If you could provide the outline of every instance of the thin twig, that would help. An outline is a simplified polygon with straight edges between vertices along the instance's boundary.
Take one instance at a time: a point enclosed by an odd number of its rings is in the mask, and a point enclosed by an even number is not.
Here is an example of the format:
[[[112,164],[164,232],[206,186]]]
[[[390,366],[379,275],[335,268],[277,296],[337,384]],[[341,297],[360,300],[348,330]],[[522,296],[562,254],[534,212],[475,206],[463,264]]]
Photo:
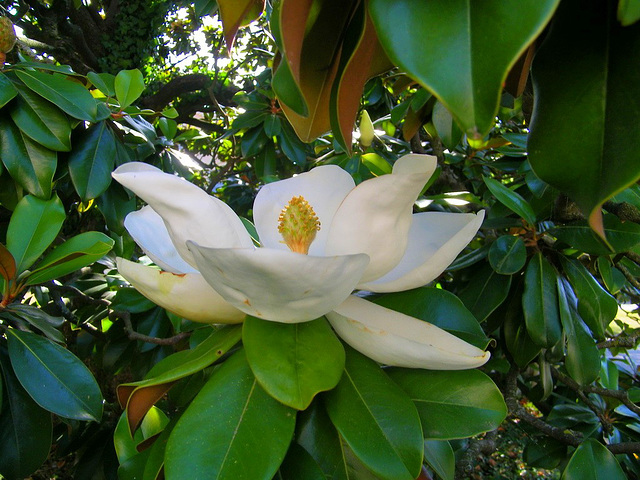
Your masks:
[[[164,338],[151,337],[135,331],[131,322],[130,313],[125,311],[112,311],[108,318],[113,320],[119,318],[123,320],[125,324],[125,329],[130,340],[137,340],[158,345],[166,345],[170,346],[178,344],[181,341],[189,337],[192,333],[188,332],[182,332],[172,337]]]

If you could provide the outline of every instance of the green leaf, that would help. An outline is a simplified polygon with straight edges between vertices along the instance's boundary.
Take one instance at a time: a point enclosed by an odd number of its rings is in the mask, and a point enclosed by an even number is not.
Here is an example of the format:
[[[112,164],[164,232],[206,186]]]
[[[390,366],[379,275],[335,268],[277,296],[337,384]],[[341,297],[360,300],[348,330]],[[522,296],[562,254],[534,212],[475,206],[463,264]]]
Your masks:
[[[49,199],[51,195],[53,179],[57,166],[57,153],[37,143],[27,136],[8,118],[1,118],[0,123],[0,157],[12,178],[23,188],[28,192],[40,198]]]
[[[623,222],[613,215],[604,215],[603,222],[604,230],[610,249],[600,240],[586,222],[581,222],[566,226],[555,227],[548,232],[559,240],[568,244],[583,252],[598,255],[608,255],[612,253],[623,253],[628,251],[640,243],[640,225],[633,222]]]
[[[373,175],[378,176],[392,173],[392,167],[387,160],[382,157],[376,153],[366,153],[361,156],[362,163],[368,168]]]
[[[279,470],[279,479],[284,480],[326,480],[324,473],[311,455],[302,447],[296,443],[292,443],[288,452]]]
[[[483,177],[484,182],[493,195],[504,205],[529,223],[529,225],[535,225],[536,221],[535,213],[529,203],[519,194],[503,185],[496,180],[488,177]]]
[[[437,132],[439,137],[446,148],[453,151],[462,138],[463,133],[445,106],[440,102],[436,102],[433,109],[432,118],[433,125]]]
[[[450,112],[471,140],[480,140],[492,127],[497,113],[502,86],[510,69],[529,45],[543,29],[553,14],[559,0],[528,0],[519,2],[517,8],[500,0],[492,0],[479,3],[466,0],[371,0],[369,10],[382,44],[394,63],[434,94]],[[495,31],[498,24],[500,32],[499,39],[486,33]]]
[[[102,73],[88,72],[87,77],[92,84],[97,88],[106,96],[115,96],[115,76],[111,74],[106,73]]]
[[[168,478],[188,478],[192,480],[223,478],[238,480],[271,480],[285,456],[292,437],[295,423],[295,411],[281,404],[264,392],[255,379],[247,362],[243,351],[239,351],[221,366],[204,386],[177,423],[168,441],[165,458],[165,473]]]
[[[588,385],[596,380],[600,371],[600,354],[596,343],[583,324],[582,320],[574,309],[574,306],[569,302],[567,290],[570,286],[564,284],[564,282],[558,282],[558,292],[560,317],[567,341],[565,366],[569,375],[581,385]]]
[[[65,336],[55,327],[60,327],[65,320],[61,317],[53,317],[37,307],[25,304],[13,303],[8,306],[6,311],[13,313],[23,319],[46,335],[50,340],[63,344],[65,343]]]
[[[63,347],[35,334],[11,329],[7,336],[9,353],[14,371],[23,386],[40,406],[60,416],[71,419],[99,421],[102,416],[103,400],[99,387],[88,368],[75,356]]]
[[[486,348],[489,341],[474,315],[467,310],[461,301],[454,294],[438,288],[423,288],[402,292],[387,294],[380,297],[370,299],[376,304],[425,321],[433,324],[482,349]]]
[[[607,448],[594,439],[587,439],[578,447],[572,456],[562,476],[562,480],[624,480],[627,478],[615,457]]]
[[[100,211],[105,218],[106,223],[109,230],[121,236],[125,235],[124,220],[127,215],[136,209],[136,197],[130,194],[117,182],[111,182],[107,190],[100,195],[96,200],[97,206]]]
[[[102,233],[98,232],[86,232],[75,236],[66,241],[51,252],[41,261],[28,277],[26,285],[33,285],[45,282],[71,273],[100,259],[110,251],[114,244],[114,240]]]
[[[464,304],[474,315],[478,322],[482,322],[486,320],[492,312],[502,304],[507,297],[511,282],[511,275],[502,275],[498,273],[488,265],[484,264],[483,266],[475,270],[472,275],[467,286],[460,292],[459,297]]]
[[[306,162],[307,156],[305,145],[296,135],[288,124],[282,123],[281,133],[278,137],[280,147],[283,153],[295,164],[300,166],[304,166]]]
[[[442,480],[454,480],[455,466],[455,459],[453,450],[448,441],[430,440],[425,440],[424,445],[424,451],[425,461]]]
[[[522,298],[523,310],[528,334],[535,343],[543,347],[551,348],[560,340],[562,332],[558,306],[557,273],[552,265],[540,253],[536,253],[531,259],[525,273],[525,287]]]
[[[280,134],[282,121],[278,115],[274,114],[270,114],[265,118],[264,125],[264,129],[265,133],[268,137],[272,137]]]
[[[71,126],[68,118],[59,108],[20,84],[15,84],[18,91],[16,107],[10,110],[11,118],[23,133],[45,147],[55,151],[71,151]]]
[[[364,465],[381,478],[390,480],[415,479],[419,474],[422,462],[423,448],[423,440],[419,417],[413,404],[409,398],[380,368],[375,362],[347,347],[345,372],[338,386],[326,394],[325,401],[327,411],[334,425],[349,446]]]
[[[344,349],[324,317],[308,322],[290,324],[268,321],[248,316],[244,321],[242,338],[248,361],[257,380],[267,393],[285,405],[301,410],[306,409],[317,393],[334,388],[340,380],[344,369],[345,358]]]
[[[640,0],[619,0],[618,4],[617,17],[618,21],[624,26],[628,26],[634,23],[640,19]]]
[[[424,433],[424,438],[442,440],[468,437],[497,428],[507,415],[507,408],[499,389],[487,375],[477,370],[455,371],[436,371],[394,368],[389,370],[389,375],[401,388],[407,392],[417,407]]]
[[[52,437],[52,423],[51,414],[38,406],[20,384],[15,376],[5,349],[0,347],[0,376],[4,379],[2,391],[3,398],[2,402],[3,408],[0,412],[0,474],[9,479],[18,479],[28,477],[43,464],[47,457],[50,449]]]
[[[2,73],[0,73],[0,108],[3,107],[17,95],[17,91],[12,82]]]
[[[140,70],[135,69],[133,70],[123,70],[118,73],[115,78],[114,85],[115,94],[122,110],[129,106],[139,98],[145,88],[143,75]]]
[[[567,457],[567,446],[559,441],[549,437],[533,437],[525,446],[523,453],[523,458],[526,464],[532,467],[553,470]]]
[[[640,176],[640,166],[634,157],[640,148],[640,140],[634,126],[640,123],[640,109],[629,107],[629,99],[640,96],[640,24],[624,28],[616,21],[615,1],[585,3],[578,0],[562,1],[550,32],[535,56],[532,73],[535,101],[528,146],[530,164],[539,178],[570,196],[590,219],[590,223],[603,236],[599,223],[600,205],[610,197],[635,182]]]
[[[90,127],[78,140],[75,147],[69,156],[68,162],[70,175],[77,192],[84,201],[96,198],[108,188],[111,182],[111,173],[114,169],[116,152],[116,141],[105,120]]]
[[[157,400],[177,381],[202,370],[214,363],[241,340],[241,326],[224,326],[214,331],[196,347],[190,350],[184,350],[173,354],[158,362],[147,374],[144,380],[119,385],[117,389],[118,400],[122,408],[126,408],[128,423],[133,431],[135,430],[146,413]]]
[[[55,239],[65,219],[64,208],[59,198],[55,195],[49,200],[41,200],[28,194],[20,200],[13,213],[7,232],[7,247],[16,260],[17,270],[20,273],[30,267],[36,260]]]
[[[127,311],[131,313],[139,313],[144,312],[156,307],[156,305],[145,297],[143,295],[133,288],[127,287],[122,287],[117,290],[116,295],[112,298],[111,309],[116,310]]]
[[[562,257],[562,266],[569,280],[578,299],[578,312],[595,336],[600,340],[604,339],[604,333],[608,325],[616,316],[618,309],[618,305],[616,299],[609,294],[597,281],[580,261]]]
[[[97,104],[93,97],[85,87],[79,83],[70,80],[66,77],[58,74],[50,74],[36,71],[22,70],[16,70],[16,74],[21,81],[33,91],[54,104],[69,115],[80,120],[91,121],[95,121],[97,113]]]
[[[489,251],[488,258],[492,268],[499,274],[508,275],[514,274],[520,271],[524,266],[526,262],[526,248],[523,240],[519,237],[508,235],[503,235],[491,244]]]

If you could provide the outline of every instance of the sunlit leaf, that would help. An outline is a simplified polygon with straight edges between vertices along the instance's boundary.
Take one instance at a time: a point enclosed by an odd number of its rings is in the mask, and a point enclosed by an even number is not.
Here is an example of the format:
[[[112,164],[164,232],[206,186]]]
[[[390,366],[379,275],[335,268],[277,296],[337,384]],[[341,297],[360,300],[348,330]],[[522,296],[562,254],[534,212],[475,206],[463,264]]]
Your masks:
[[[125,109],[139,98],[145,88],[143,75],[140,70],[135,69],[133,70],[123,70],[118,73],[115,78],[114,85],[115,94],[120,105],[120,109]]]
[[[228,50],[232,48],[237,31],[241,26],[245,25],[258,18],[264,8],[264,0],[217,0],[221,19],[223,26],[224,35]]]

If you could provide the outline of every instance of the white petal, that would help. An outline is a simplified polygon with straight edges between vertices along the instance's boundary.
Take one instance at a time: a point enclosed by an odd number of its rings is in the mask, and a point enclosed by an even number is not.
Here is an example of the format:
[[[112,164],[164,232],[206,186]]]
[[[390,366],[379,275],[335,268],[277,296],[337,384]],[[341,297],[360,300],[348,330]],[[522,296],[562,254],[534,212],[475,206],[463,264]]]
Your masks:
[[[175,175],[167,174],[152,166],[137,162],[131,162],[121,166],[112,173],[113,178],[144,200],[163,218],[172,241],[180,255],[186,262],[195,267],[195,263],[186,246],[186,240],[192,240],[204,245],[221,248],[240,247],[246,248],[254,246],[250,236],[239,218],[225,203],[209,195],[197,186]]]
[[[355,186],[353,179],[346,171],[336,165],[327,165],[315,168],[308,172],[280,181],[264,185],[259,191],[254,202],[254,216],[255,224],[262,246],[274,249],[288,250],[278,230],[278,220],[280,213],[292,198],[302,195],[313,208],[321,223],[321,228],[310,248],[310,255],[322,255],[333,217],[340,204],[347,195]]]
[[[368,282],[383,276],[399,263],[406,249],[408,233],[411,225],[412,207],[425,184],[436,168],[436,158],[431,156],[411,154],[399,159],[394,166],[393,174],[380,176],[361,183],[348,195],[340,206],[331,225],[326,250],[326,255],[339,255],[359,253],[366,253],[371,259],[369,266],[365,272],[363,282]]]
[[[117,257],[117,267],[120,274],[128,281],[142,294],[156,304],[182,317],[195,322],[206,323],[222,323],[226,324],[239,323],[243,321],[245,314],[227,303],[204,279],[199,273],[176,274],[165,272]]]
[[[134,240],[151,259],[158,266],[165,271],[175,273],[192,273],[197,271],[184,261],[176,249],[171,240],[163,220],[150,206],[146,206],[141,209],[131,213],[126,216],[124,222],[125,227]]]
[[[391,292],[407,290],[427,284],[439,276],[453,261],[469,242],[473,239],[481,225],[484,218],[484,210],[474,214],[465,214],[438,212],[425,212],[412,215],[413,221],[409,234],[409,239],[405,254],[399,264],[391,271],[382,277],[374,281],[360,284],[357,288],[377,292]]]
[[[359,280],[368,262],[368,257],[364,254],[330,257],[316,257],[285,251],[262,248],[256,249],[213,249],[199,246],[190,242],[190,247],[198,264],[198,268],[205,278],[229,303],[248,314],[264,319],[285,323],[295,323],[312,320],[323,315],[341,303],[348,297]]]
[[[365,355],[383,364],[401,367],[440,370],[459,370],[479,367],[488,361],[490,354],[429,323],[380,306],[355,296],[351,296],[334,311],[326,315],[333,327],[343,340]]]

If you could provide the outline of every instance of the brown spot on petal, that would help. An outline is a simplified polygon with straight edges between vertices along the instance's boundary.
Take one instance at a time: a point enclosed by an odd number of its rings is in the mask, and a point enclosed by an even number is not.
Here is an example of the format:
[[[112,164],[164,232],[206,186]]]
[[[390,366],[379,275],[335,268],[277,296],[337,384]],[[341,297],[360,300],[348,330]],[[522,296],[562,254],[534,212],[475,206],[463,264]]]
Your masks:
[[[246,301],[242,302],[248,306],[251,306],[251,304],[249,300],[250,299],[246,299],[244,300]]]
[[[161,274],[170,274],[179,277],[185,277],[186,275],[186,273],[179,274],[171,272],[161,270],[160,273]]]

